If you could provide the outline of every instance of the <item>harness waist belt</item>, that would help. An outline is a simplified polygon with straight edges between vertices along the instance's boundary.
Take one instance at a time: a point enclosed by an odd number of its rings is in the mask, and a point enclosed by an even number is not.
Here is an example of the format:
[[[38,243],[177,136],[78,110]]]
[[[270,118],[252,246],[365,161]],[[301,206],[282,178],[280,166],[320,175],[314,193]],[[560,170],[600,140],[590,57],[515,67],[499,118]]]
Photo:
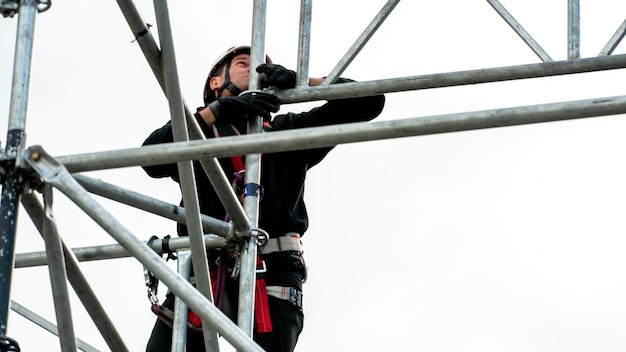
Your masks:
[[[296,252],[303,253],[303,248],[302,244],[300,240],[300,235],[296,233],[289,233],[281,237],[275,238],[269,238],[269,239],[266,245],[260,248],[260,254],[267,254],[275,252],[292,251]]]
[[[288,301],[302,309],[303,305],[302,298],[303,300],[303,293],[299,290],[295,288],[291,287],[271,286],[267,286],[266,289],[267,295],[271,296]]]

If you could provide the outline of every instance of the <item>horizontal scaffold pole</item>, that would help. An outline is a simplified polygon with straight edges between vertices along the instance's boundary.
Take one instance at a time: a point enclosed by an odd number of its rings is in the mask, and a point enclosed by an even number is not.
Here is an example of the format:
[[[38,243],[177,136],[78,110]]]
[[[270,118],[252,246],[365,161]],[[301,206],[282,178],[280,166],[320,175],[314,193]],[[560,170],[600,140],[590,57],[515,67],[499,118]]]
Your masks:
[[[55,159],[73,172],[157,164],[172,163],[182,160],[192,160],[210,157],[223,157],[248,154],[256,152],[268,153],[324,147],[347,143],[425,135],[556,121],[620,114],[626,113],[626,96],[618,96],[575,101],[460,113],[429,116],[379,122],[354,123],[250,135],[246,135],[201,141],[179,142],[128,149],[56,157]]]
[[[561,61],[481,69],[405,77],[322,86],[288,90],[279,93],[282,103],[297,103],[311,101],[337,99],[386,93],[399,92],[466,85],[555,76],[626,68],[626,54],[621,55],[607,56]]]
[[[94,246],[75,248],[71,249],[75,256],[80,262],[123,258],[131,257],[133,255],[120,244],[112,244],[108,245]],[[29,252],[16,254],[15,263],[15,268],[22,268],[47,265],[47,259],[45,250],[38,252]],[[168,248],[173,252],[189,248],[189,239],[185,236],[175,238],[171,238],[168,242]],[[205,247],[210,249],[221,248],[225,246],[225,240],[221,237],[211,234],[204,234]],[[148,245],[157,253],[163,255],[163,239],[158,239]]]
[[[174,204],[162,201],[122,187],[80,174],[71,175],[88,191],[94,194],[161,216],[175,221],[181,224],[186,224],[186,220],[185,216],[186,212],[185,208]],[[232,225],[224,221],[213,218],[206,215],[201,215],[201,219],[204,232],[218,235],[225,238],[229,236],[234,235]]]

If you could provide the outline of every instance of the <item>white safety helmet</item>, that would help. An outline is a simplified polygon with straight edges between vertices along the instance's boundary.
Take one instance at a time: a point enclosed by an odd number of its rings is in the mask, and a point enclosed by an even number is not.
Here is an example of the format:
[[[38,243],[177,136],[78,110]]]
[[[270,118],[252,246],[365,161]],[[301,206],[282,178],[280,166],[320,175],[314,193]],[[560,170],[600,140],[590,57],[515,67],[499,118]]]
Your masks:
[[[240,54],[250,54],[251,46],[238,46],[234,47],[231,47],[219,56],[212,66],[205,83],[203,96],[205,105],[207,105],[216,99],[214,94],[210,87],[210,79],[215,76],[216,73],[222,65],[226,64],[225,81],[219,89],[220,94],[225,88],[235,95],[241,93],[240,89],[230,81],[229,71],[231,62],[234,57]],[[266,63],[271,64],[272,62],[270,58],[266,54]]]

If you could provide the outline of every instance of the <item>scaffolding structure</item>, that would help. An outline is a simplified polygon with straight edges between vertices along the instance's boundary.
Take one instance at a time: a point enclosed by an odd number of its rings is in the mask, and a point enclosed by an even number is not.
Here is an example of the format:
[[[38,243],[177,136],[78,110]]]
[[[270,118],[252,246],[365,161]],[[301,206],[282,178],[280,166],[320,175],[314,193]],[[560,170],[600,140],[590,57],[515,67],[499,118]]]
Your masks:
[[[50,7],[50,1],[34,0],[0,1],[0,9],[5,17],[18,16],[18,24],[9,123],[5,150],[0,153],[0,175],[3,187],[0,214],[0,300],[0,350],[12,351],[16,343],[6,335],[8,313],[12,309],[58,335],[63,351],[96,350],[75,336],[69,302],[69,281],[112,351],[129,350],[80,268],[80,262],[133,256],[177,295],[176,312],[185,312],[189,306],[202,318],[207,351],[218,351],[218,333],[239,351],[262,351],[252,339],[254,295],[257,249],[267,238],[258,225],[258,195],[250,195],[240,204],[216,159],[234,155],[246,155],[246,184],[259,184],[261,154],[333,146],[339,144],[585,118],[626,113],[626,96],[611,97],[396,120],[321,127],[262,134],[261,118],[250,121],[250,135],[206,141],[181,94],[167,1],[155,0],[159,45],[132,0],[117,0],[118,4],[144,55],[168,100],[176,142],[139,148],[51,157],[42,146],[25,146],[22,140],[25,133],[26,113],[35,18]],[[626,20],[614,33],[597,57],[580,58],[579,0],[568,0],[568,60],[554,61],[497,0],[486,0],[540,59],[542,63],[330,85],[341,75],[400,1],[388,0],[320,87],[308,87],[310,28],[312,0],[301,0],[297,88],[277,93],[284,104],[515,80],[621,69],[626,68],[626,55],[611,55],[626,33]],[[80,172],[178,162],[185,208],[172,209],[171,204],[85,176]],[[171,270],[162,259],[162,243],[159,239],[149,244],[140,240],[94,199],[91,194],[99,195],[187,225],[190,237],[170,240],[169,247],[178,253],[178,272]],[[242,245],[239,318],[235,324],[213,305],[206,251],[234,241]],[[58,234],[53,214],[52,188],[61,191],[116,240],[116,245],[71,249]],[[22,305],[11,303],[11,280],[13,268],[48,265],[57,319],[56,327]],[[199,160],[233,221],[229,223],[200,214],[193,174],[192,160]],[[15,254],[16,218],[21,203],[45,240],[46,252]],[[262,63],[265,53],[266,0],[254,0],[251,65]],[[185,314],[176,316],[172,351],[185,351]],[[250,89],[258,89],[258,73],[251,74]],[[188,282],[192,264],[195,272],[196,288]]]

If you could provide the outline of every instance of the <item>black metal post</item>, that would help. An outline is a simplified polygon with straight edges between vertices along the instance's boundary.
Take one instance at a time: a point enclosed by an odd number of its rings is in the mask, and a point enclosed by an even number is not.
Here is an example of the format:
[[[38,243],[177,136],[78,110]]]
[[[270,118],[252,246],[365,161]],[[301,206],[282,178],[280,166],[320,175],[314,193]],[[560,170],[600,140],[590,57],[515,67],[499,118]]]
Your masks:
[[[21,0],[19,6],[18,26],[15,50],[7,141],[2,167],[4,174],[2,181],[2,194],[0,202],[0,337],[6,336],[10,303],[11,281],[15,255],[15,239],[20,199],[23,188],[22,181],[16,171],[15,166],[17,156],[22,151],[25,138],[25,126],[31,63],[35,19],[39,2],[35,0]]]

